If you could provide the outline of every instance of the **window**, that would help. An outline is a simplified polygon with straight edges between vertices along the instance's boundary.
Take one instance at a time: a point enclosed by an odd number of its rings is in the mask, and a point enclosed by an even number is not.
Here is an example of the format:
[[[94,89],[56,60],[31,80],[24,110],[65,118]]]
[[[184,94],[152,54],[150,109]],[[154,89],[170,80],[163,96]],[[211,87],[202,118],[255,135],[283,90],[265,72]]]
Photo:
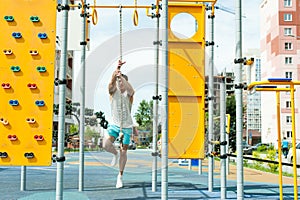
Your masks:
[[[284,7],[291,7],[292,5],[292,0],[284,0]]]
[[[284,21],[292,21],[292,14],[284,14]]]
[[[287,138],[292,138],[292,131],[288,131],[286,132],[287,134]]]
[[[285,72],[285,78],[292,78],[292,72]]]
[[[290,42],[285,42],[285,50],[292,50],[292,43]]]
[[[292,36],[293,35],[292,32],[292,28],[284,28],[284,35],[288,36]]]
[[[292,61],[292,57],[285,57],[285,64],[292,64],[293,62]]]
[[[287,124],[292,123],[292,117],[290,116],[286,116],[286,122],[289,123]]]
[[[291,108],[291,101],[286,101],[286,108]]]

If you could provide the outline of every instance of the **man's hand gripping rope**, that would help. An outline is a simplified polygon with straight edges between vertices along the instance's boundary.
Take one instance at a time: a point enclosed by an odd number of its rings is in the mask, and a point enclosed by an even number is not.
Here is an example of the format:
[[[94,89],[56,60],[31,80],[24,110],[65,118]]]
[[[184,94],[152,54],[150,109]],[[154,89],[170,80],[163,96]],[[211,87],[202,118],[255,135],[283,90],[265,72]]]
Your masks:
[[[118,66],[117,69],[120,70],[122,65],[126,63],[126,61],[122,62],[124,61],[119,60],[118,62]]]

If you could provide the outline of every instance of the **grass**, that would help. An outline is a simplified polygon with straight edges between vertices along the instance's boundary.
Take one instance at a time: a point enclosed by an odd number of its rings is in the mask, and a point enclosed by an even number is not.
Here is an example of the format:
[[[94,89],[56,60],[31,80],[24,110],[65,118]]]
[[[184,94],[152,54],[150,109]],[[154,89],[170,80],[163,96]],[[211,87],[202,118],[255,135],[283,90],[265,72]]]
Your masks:
[[[279,172],[278,168],[279,168],[278,164],[274,164],[270,163],[267,164],[268,167],[263,166],[263,162],[261,161],[254,161],[253,163],[249,163],[247,159],[244,159],[243,161],[244,167],[255,169],[261,171],[268,172],[274,174],[279,174]],[[269,160],[275,160],[276,156],[276,151],[273,149],[269,149],[271,150],[258,151],[254,151],[253,153],[253,157],[256,158],[261,158],[260,155],[263,154],[267,154],[267,157],[265,157]],[[293,177],[293,174],[285,172],[282,172],[282,175],[288,177]],[[234,162],[230,162],[235,165],[237,164]]]
[[[275,171],[269,168],[267,168],[263,166],[255,166],[252,164],[248,164],[244,167],[246,167],[254,169],[261,171],[268,172],[273,174],[277,174],[278,176],[279,172],[278,170]],[[293,177],[293,174],[288,173],[286,172],[282,172],[282,175],[285,176],[289,177]]]

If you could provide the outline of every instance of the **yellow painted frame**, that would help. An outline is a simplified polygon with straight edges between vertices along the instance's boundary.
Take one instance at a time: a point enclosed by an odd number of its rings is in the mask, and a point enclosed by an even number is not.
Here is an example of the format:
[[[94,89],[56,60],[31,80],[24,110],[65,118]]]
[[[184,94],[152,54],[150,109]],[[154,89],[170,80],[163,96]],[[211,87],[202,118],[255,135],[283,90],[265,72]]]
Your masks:
[[[277,130],[278,138],[278,148],[279,166],[279,178],[280,196],[280,200],[284,199],[283,198],[282,177],[282,161],[281,157],[282,153],[280,146],[281,148],[281,128],[280,123],[281,125],[280,118],[280,93],[281,91],[285,92],[289,91],[291,96],[290,98],[291,102],[292,125],[292,141],[293,153],[293,157],[296,158],[296,140],[295,119],[295,112],[294,99],[295,85],[300,85],[300,81],[271,81],[267,80],[265,81],[259,81],[250,83],[247,89],[248,90],[252,92],[255,91],[274,91],[276,92],[277,114],[277,126],[278,132]],[[296,159],[293,159],[294,187],[294,199],[297,200],[298,198],[297,172]],[[288,85],[291,87],[287,88],[259,88],[256,86],[276,86],[279,85]]]
[[[204,101],[205,95],[205,78],[204,69],[205,59],[204,55],[205,39],[205,5],[201,4],[171,4],[170,2],[168,9],[169,16],[168,17],[169,32],[168,41],[169,80],[168,103],[169,112],[168,117],[169,121],[168,126],[168,157],[171,158],[196,159],[204,159],[204,142],[205,132],[204,121],[205,105]],[[172,32],[170,25],[174,16],[182,12],[191,14],[197,21],[198,25],[198,29],[191,38],[183,39],[177,38]]]

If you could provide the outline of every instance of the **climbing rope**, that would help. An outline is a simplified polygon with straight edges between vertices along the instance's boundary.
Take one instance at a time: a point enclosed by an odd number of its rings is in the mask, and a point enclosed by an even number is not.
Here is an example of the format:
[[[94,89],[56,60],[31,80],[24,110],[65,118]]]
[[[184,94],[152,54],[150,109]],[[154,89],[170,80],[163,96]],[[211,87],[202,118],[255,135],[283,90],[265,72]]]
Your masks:
[[[124,135],[122,131],[123,125],[123,96],[121,92],[120,98],[121,97],[120,99],[121,103],[119,116],[121,121],[120,122],[120,133],[119,136],[120,134],[119,142],[120,140],[120,145],[123,146],[123,139]],[[120,56],[119,60],[121,60],[118,62],[122,63],[122,58],[123,54],[122,49],[123,51],[122,34],[123,30],[122,29],[122,5],[119,6],[119,7],[120,29],[119,27],[120,33],[119,32],[120,36],[120,40],[119,38],[120,42]],[[118,69],[120,69],[122,65],[121,63],[119,66],[118,64]],[[118,80],[118,85],[120,89],[120,87],[119,82]]]
[[[119,38],[120,36],[120,59],[119,59],[122,63],[122,57],[123,53],[122,50],[123,46],[122,41],[122,30],[123,32],[122,27],[122,5],[119,6],[119,10],[120,18],[119,16],[120,20],[119,18],[120,22],[120,26],[119,31],[120,31],[119,36],[120,34]]]
[[[120,99],[121,103],[119,112],[120,122],[120,132],[119,137],[120,145],[123,146],[123,139],[124,135],[122,131],[123,125],[123,117],[124,119],[123,112],[123,98],[124,98],[122,93],[121,90],[120,91]],[[120,89],[120,83],[118,79],[117,83],[119,88]],[[119,80],[121,78],[120,76]]]

